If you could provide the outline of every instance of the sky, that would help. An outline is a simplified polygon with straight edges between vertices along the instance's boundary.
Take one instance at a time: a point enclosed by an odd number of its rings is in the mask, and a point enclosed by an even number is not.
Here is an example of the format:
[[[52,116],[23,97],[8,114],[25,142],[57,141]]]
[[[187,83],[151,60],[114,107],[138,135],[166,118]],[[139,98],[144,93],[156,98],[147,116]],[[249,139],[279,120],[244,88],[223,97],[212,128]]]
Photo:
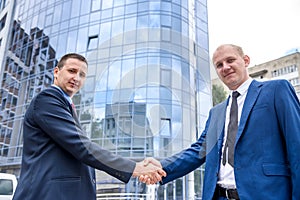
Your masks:
[[[290,52],[300,51],[300,0],[207,0],[208,16],[209,46],[210,56],[219,45],[226,43],[236,44],[242,47],[244,51],[251,59],[250,66],[252,66],[276,59],[286,55]]]

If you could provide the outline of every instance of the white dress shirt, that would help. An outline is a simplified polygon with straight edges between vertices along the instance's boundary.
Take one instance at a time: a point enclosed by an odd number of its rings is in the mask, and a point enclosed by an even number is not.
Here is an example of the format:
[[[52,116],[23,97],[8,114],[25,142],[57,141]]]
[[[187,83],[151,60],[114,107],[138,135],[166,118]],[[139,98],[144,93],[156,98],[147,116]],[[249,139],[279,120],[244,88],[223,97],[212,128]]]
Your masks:
[[[222,164],[223,154],[225,144],[227,136],[227,132],[228,128],[231,104],[232,100],[231,96],[233,91],[230,91],[230,97],[226,110],[225,128],[223,141],[221,158],[220,167],[217,184],[224,188],[232,189],[236,189],[236,184],[235,180],[234,171],[233,167],[228,163],[228,159],[226,159],[226,164],[224,165]],[[238,91],[240,95],[239,95],[237,99],[238,109],[238,126],[239,124],[241,115],[244,103],[248,90],[249,87],[253,79],[251,78],[250,78],[242,84],[236,91]],[[226,155],[227,157],[227,152]]]

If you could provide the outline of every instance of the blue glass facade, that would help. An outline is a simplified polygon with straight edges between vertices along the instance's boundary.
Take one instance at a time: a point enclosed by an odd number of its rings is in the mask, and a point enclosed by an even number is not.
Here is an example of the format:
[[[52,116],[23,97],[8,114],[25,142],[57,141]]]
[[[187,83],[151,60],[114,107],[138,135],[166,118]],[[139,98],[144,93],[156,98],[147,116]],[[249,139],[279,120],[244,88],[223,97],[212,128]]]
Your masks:
[[[3,169],[13,169],[18,173],[22,148],[22,119],[28,104],[35,95],[52,83],[52,71],[61,55],[70,52],[76,52],[85,56],[89,63],[87,80],[85,86],[73,99],[82,125],[93,141],[117,154],[136,160],[140,160],[148,156],[163,158],[178,152],[192,143],[204,127],[204,123],[211,105],[211,90],[210,83],[206,0],[162,0],[158,1],[128,0],[18,0],[15,5],[14,18],[11,24],[11,36],[2,67],[0,141],[1,165]],[[159,196],[178,199],[192,196],[201,193],[201,171],[165,186],[160,186],[154,190]],[[147,193],[151,188],[132,180],[129,184],[124,185],[99,171],[98,176],[99,193],[114,192],[139,193]],[[101,184],[111,185],[104,190]]]

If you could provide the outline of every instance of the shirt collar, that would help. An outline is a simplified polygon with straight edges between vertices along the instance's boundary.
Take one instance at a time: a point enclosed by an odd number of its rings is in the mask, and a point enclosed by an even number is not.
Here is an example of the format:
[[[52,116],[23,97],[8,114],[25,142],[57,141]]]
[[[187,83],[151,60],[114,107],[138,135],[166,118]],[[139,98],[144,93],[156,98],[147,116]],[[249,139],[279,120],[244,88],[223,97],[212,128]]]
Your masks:
[[[60,87],[54,84],[52,84],[52,86],[60,90],[65,98],[67,99],[70,104],[72,104],[72,100],[70,96],[63,91]]]
[[[246,92],[247,94],[248,89],[250,85],[253,80],[252,78],[248,78],[244,83],[235,90],[236,92],[237,90],[242,97]],[[234,92],[234,91],[230,91],[230,95],[232,96],[232,92]]]

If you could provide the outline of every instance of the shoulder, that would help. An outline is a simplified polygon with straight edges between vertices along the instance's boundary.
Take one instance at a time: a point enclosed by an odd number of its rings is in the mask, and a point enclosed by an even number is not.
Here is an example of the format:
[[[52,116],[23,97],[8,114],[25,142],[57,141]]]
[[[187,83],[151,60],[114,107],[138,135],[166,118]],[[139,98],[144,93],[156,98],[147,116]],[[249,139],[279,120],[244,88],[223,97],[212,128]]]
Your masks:
[[[289,86],[292,84],[288,83],[290,82],[284,79],[278,79],[276,80],[271,80],[263,81],[259,81],[253,80],[252,84],[253,83],[254,85],[258,85],[257,84],[259,85],[268,86]]]
[[[225,99],[225,100],[218,104],[214,106],[211,110],[217,110],[223,108],[225,106],[226,107],[227,106],[228,98]]]
[[[52,104],[68,104],[67,101],[60,90],[58,88],[51,86],[49,88],[45,89],[38,94],[33,100],[34,103],[38,105],[41,104],[45,105]]]
[[[254,88],[259,88],[263,89],[263,91],[269,92],[273,91],[274,92],[278,92],[278,90],[293,90],[293,88],[289,81],[288,81],[284,79],[279,79],[275,80],[259,81],[253,80],[249,88],[251,90],[256,89]]]
[[[62,92],[57,88],[53,86],[51,86],[47,88],[40,92],[41,95],[51,95],[51,94],[59,96],[63,96]]]
[[[283,98],[283,100],[286,100],[290,98],[293,98],[297,100],[298,98],[296,94],[295,90],[289,81],[284,79],[280,79],[276,80],[270,80],[261,82],[253,80],[254,84],[253,85],[255,88],[255,84],[259,84],[261,87],[262,91],[261,93],[265,95],[270,97],[272,95],[276,96],[277,101],[278,100],[281,98]]]
[[[47,88],[42,91],[37,95],[38,97],[40,96],[44,96],[53,97],[51,96],[58,98],[62,98],[64,97],[61,91],[57,88],[53,86],[51,86]]]
[[[211,108],[210,113],[210,115],[217,114],[215,115],[220,115],[225,112],[228,102],[228,98],[225,98],[227,99],[222,102],[218,104]]]

